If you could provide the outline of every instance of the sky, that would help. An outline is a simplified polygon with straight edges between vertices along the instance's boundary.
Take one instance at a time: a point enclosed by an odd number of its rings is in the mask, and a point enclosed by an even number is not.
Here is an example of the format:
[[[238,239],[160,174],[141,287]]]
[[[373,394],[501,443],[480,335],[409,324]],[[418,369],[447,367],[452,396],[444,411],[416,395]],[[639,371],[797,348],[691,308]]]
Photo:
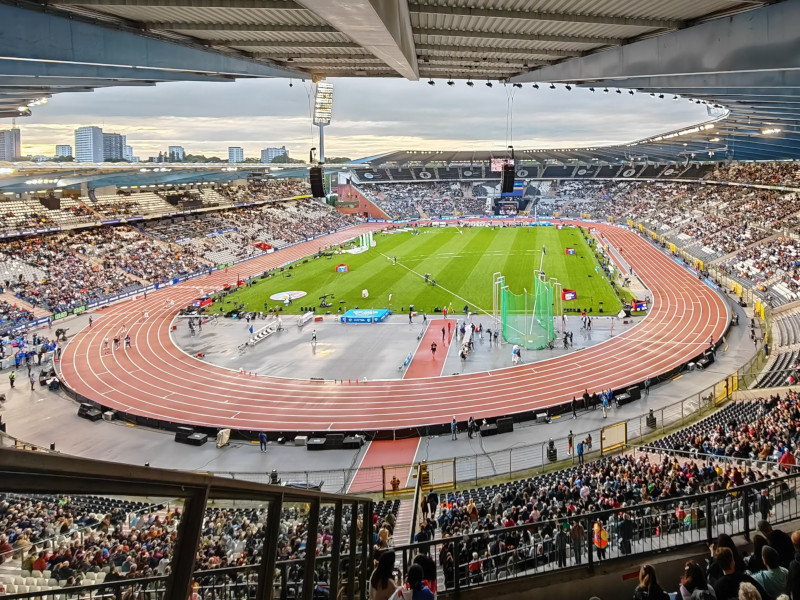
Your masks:
[[[481,149],[569,147],[626,142],[706,120],[705,107],[684,100],[660,99],[641,94],[591,92],[587,89],[550,89],[544,84],[537,90],[527,83],[520,89],[494,82],[491,90],[480,80],[470,89],[463,80],[450,87],[443,80],[430,87],[426,81],[412,82],[401,79],[351,79],[330,79],[334,86],[333,123],[325,129],[326,156],[364,157],[397,150],[476,150]],[[145,159],[172,145],[182,145],[187,153],[227,157],[227,146],[243,146],[246,157],[258,157],[261,148],[286,145],[292,157],[307,158],[309,148],[318,146],[309,111],[313,87],[308,81],[277,79],[252,79],[226,83],[163,83],[153,87],[107,88],[88,93],[66,93],[53,96],[46,105],[34,107],[32,116],[18,119],[24,154],[53,156],[56,144],[74,144],[73,130],[84,125],[99,125],[107,132],[126,134],[135,155]]]

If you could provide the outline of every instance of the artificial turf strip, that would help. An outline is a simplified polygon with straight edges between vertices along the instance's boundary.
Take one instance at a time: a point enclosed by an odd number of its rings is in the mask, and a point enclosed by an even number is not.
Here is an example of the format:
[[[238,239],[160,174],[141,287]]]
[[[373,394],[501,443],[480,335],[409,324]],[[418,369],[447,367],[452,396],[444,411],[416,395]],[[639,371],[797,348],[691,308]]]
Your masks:
[[[409,232],[374,235],[376,246],[361,254],[338,253],[332,257],[310,258],[307,263],[297,262],[293,267],[227,296],[222,303],[215,304],[216,309],[229,310],[243,302],[246,310],[263,311],[265,299],[268,307],[284,306],[281,302],[269,301],[269,295],[290,290],[305,291],[309,295],[292,303],[284,312],[299,313],[303,307],[319,307],[319,296],[333,294],[331,311],[336,312],[340,308],[390,308],[395,311],[407,310],[412,303],[416,310],[432,313],[435,307],[451,306],[460,313],[466,303],[474,311],[492,312],[492,273],[502,272],[511,291],[520,294],[524,288],[532,291],[534,270],[539,268],[543,244],[546,248],[543,270],[548,278],[556,277],[564,288],[577,290],[578,300],[564,303],[565,307],[597,311],[599,302],[603,301],[605,314],[616,314],[622,307],[606,278],[595,270],[597,262],[578,228],[530,227],[488,228],[422,227],[417,236]],[[337,274],[335,267],[341,263],[349,264],[350,272]],[[436,280],[437,286],[424,283],[425,272]],[[575,248],[576,255],[565,255],[565,247]],[[363,288],[369,291],[368,299],[361,298]]]

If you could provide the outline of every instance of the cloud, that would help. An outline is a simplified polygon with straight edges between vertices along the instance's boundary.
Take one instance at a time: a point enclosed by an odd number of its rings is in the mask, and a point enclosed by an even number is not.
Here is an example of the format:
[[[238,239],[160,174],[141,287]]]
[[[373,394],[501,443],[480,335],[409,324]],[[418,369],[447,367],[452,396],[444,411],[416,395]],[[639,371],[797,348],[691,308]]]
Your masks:
[[[326,128],[326,155],[358,157],[404,149],[439,149],[462,150],[503,148],[511,142],[520,149],[622,143],[707,119],[705,110],[691,102],[654,99],[646,95],[592,93],[585,89],[533,89],[529,84],[520,89],[495,84],[491,89],[479,84],[470,89],[459,81],[454,87],[393,79],[336,79],[332,125]],[[293,156],[304,157],[311,146],[317,146],[317,129],[311,126],[310,105],[313,85],[296,80],[290,88],[286,80],[243,80],[232,83],[167,83],[152,87],[105,88],[91,93],[55,95],[48,104],[35,108],[32,116],[20,122],[25,153],[53,155],[55,144],[74,143],[73,130],[84,125],[100,125],[107,131],[125,133],[136,154],[143,157],[157,154],[169,145],[183,145],[188,153],[227,156],[227,146],[243,146],[247,156],[256,156],[263,147],[285,145]]]

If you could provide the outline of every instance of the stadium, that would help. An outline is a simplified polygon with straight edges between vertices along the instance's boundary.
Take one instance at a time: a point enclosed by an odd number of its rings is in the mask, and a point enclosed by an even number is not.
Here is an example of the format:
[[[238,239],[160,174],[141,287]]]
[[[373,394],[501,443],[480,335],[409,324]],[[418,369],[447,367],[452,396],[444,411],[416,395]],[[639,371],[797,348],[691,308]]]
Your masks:
[[[502,597],[736,599],[800,598],[800,513],[797,470],[800,358],[800,147],[796,107],[800,2],[544,2],[536,0],[394,2],[293,0],[78,1],[0,3],[9,27],[0,64],[0,118],[24,120],[55,94],[183,81],[216,83],[263,78],[313,81],[319,156],[297,164],[5,161],[0,169],[0,597],[15,599],[119,598],[124,600],[467,598]],[[624,143],[565,148],[397,149],[344,162],[325,163],[324,144],[337,78],[401,78],[434,86],[504,86],[511,93],[586,93],[689,101],[705,108],[705,120]]]

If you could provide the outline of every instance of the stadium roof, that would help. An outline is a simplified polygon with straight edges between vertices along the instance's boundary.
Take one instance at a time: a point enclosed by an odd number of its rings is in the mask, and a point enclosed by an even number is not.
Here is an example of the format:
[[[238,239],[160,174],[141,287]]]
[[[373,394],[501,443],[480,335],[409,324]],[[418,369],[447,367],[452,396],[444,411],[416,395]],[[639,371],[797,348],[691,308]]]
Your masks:
[[[15,116],[17,110],[60,91],[85,91],[109,85],[152,85],[159,81],[194,80],[230,81],[238,77],[404,77],[408,79],[491,79],[522,83],[550,82],[694,97],[719,111],[726,106],[731,112],[715,152],[717,158],[762,159],[800,158],[797,134],[800,40],[795,31],[800,18],[800,0],[666,0],[329,0],[0,0],[0,17],[15,26],[5,28],[0,44],[0,116]],[[664,153],[680,159],[686,147],[661,144]],[[641,153],[658,150],[652,141]]]

